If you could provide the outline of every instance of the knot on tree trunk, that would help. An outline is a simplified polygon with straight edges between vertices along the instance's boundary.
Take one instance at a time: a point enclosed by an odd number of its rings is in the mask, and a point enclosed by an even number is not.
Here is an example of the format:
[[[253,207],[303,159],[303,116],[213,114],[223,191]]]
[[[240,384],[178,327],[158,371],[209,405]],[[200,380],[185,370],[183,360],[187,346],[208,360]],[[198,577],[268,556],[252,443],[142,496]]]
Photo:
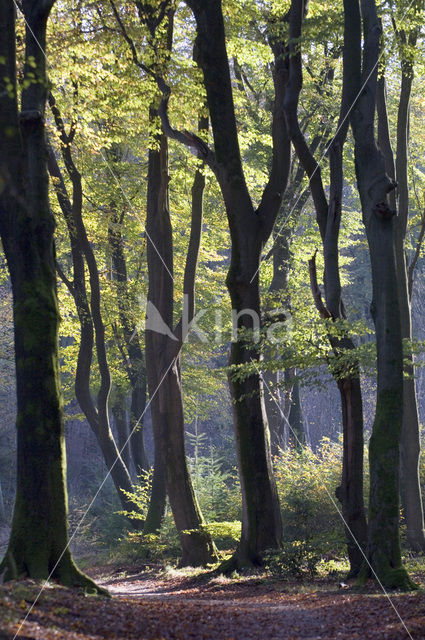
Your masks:
[[[381,201],[374,206],[373,211],[377,217],[383,220],[391,220],[396,213],[393,209],[391,209],[386,201]]]
[[[38,110],[34,109],[29,109],[27,110],[22,110],[19,115],[19,121],[21,126],[38,126],[44,123],[44,117],[42,113]]]

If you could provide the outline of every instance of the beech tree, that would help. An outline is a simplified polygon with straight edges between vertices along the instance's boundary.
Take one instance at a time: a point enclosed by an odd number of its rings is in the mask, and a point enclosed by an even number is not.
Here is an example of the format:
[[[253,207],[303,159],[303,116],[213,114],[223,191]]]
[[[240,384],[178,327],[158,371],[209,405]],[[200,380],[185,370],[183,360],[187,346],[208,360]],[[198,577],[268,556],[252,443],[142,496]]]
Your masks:
[[[79,585],[92,590],[97,589],[94,583],[77,569],[69,549],[67,521],[66,461],[64,443],[64,427],[58,365],[58,337],[59,315],[57,303],[54,234],[54,221],[49,207],[45,130],[46,76],[46,25],[53,2],[46,0],[24,0],[22,7],[26,23],[25,38],[25,62],[19,111],[16,56],[15,5],[11,0],[2,0],[0,4],[3,26],[0,36],[0,233],[12,283],[17,394],[17,490],[10,539],[1,567],[6,570],[5,577],[10,579],[25,576],[38,579],[54,578],[67,585]]]
[[[395,221],[395,246],[402,336],[404,343],[403,414],[401,436],[401,494],[403,511],[407,529],[406,534],[409,546],[417,552],[425,549],[424,519],[419,475],[420,435],[418,405],[416,391],[415,370],[411,345],[412,336],[411,300],[413,283],[413,273],[417,259],[413,257],[411,263],[407,262],[406,245],[410,208],[408,165],[410,102],[415,68],[415,50],[420,28],[418,22],[423,11],[421,3],[414,3],[408,16],[404,11],[401,28],[397,23],[397,18],[393,15],[392,19],[401,67],[401,74],[396,125],[396,139],[394,153],[391,141],[391,136],[387,110],[385,70],[378,81],[377,92],[378,137],[379,147],[385,158],[386,170],[390,178],[397,183],[397,189],[390,193],[390,207],[398,212]],[[414,255],[418,255],[423,237],[419,235],[419,242]]]
[[[370,494],[368,518],[368,561],[384,587],[410,588],[414,586],[402,564],[399,531],[399,469],[400,443],[403,409],[403,354],[395,244],[396,211],[391,207],[391,195],[396,185],[386,172],[385,159],[375,142],[375,122],[380,29],[374,0],[345,0],[346,19],[350,21],[350,37],[346,37],[345,71],[349,85],[357,99],[349,116],[355,143],[355,163],[357,182],[371,260],[373,296],[371,308],[376,332],[377,364],[377,386],[376,409],[369,449],[370,477]],[[365,567],[365,573],[369,574],[369,567]]]
[[[147,517],[147,531],[159,529],[164,507],[163,481],[167,493],[182,547],[181,565],[205,565],[216,559],[216,551],[210,535],[204,527],[204,520],[195,496],[185,453],[183,398],[181,384],[181,351],[195,313],[195,280],[202,229],[204,178],[200,171],[196,171],[192,193],[190,237],[185,262],[183,292],[184,298],[182,314],[178,322],[174,324],[173,235],[170,216],[169,194],[168,139],[162,130],[152,141],[149,151],[146,220],[147,256],[149,287],[148,293],[147,324],[145,333],[147,376],[154,432],[155,450],[154,473],[151,502]],[[139,60],[136,48],[114,3],[110,0],[114,16],[131,50],[134,63],[150,76],[160,77],[167,65],[172,45],[173,23],[173,9],[168,1],[161,3],[158,8],[146,2],[135,5],[141,26],[148,30],[148,41],[158,58],[151,69]],[[151,313],[159,314],[166,330],[158,331]],[[153,102],[150,108],[150,121],[158,120],[158,109]],[[159,48],[165,59],[158,57]]]
[[[66,132],[65,125],[53,95],[49,93],[49,101],[60,137],[61,150],[64,163],[72,185],[72,199],[68,194],[63,176],[52,148],[49,148],[48,165],[60,207],[67,225],[70,242],[73,267],[73,277],[71,282],[58,264],[56,268],[74,299],[80,324],[80,338],[75,379],[75,395],[95,435],[116,488],[123,509],[130,511],[135,507],[127,497],[132,490],[132,483],[129,472],[116,445],[109,423],[108,401],[111,385],[111,379],[106,350],[105,329],[100,306],[101,293],[98,268],[93,249],[88,239],[82,213],[83,205],[81,175],[72,157],[72,143],[75,133],[75,123],[71,124],[70,131]],[[92,397],[90,380],[94,345],[96,349],[101,381],[96,401]],[[88,294],[85,272],[86,263],[88,268],[90,283],[90,298]],[[134,525],[140,526],[140,522],[133,520]]]
[[[253,313],[260,319],[261,313],[258,275],[262,250],[272,231],[286,187],[290,165],[290,144],[281,107],[286,79],[286,68],[282,49],[278,43],[273,43],[275,58],[273,76],[275,91],[275,103],[273,111],[273,156],[269,178],[258,207],[254,205],[248,190],[240,153],[235,114],[221,0],[209,0],[205,2],[188,1],[197,22],[197,61],[203,73],[214,142],[214,150],[209,149],[204,142],[195,135],[175,130],[168,121],[167,107],[171,91],[160,78],[163,95],[160,112],[164,129],[167,135],[194,149],[212,170],[217,178],[225,204],[232,244],[231,263],[226,282],[234,310],[237,314],[238,339],[231,346],[230,365],[234,370],[228,375],[234,404],[233,410],[243,508],[241,541],[231,564],[259,564],[266,549],[278,549],[281,543],[282,528],[279,504],[271,463],[269,430],[265,411],[261,373],[251,364],[260,362],[257,346],[245,336],[254,330]],[[251,372],[248,376],[234,376],[235,369],[245,364],[251,365]]]
[[[301,36],[303,19],[306,6],[303,0],[293,0],[290,11],[290,34],[289,77],[284,106],[290,136],[298,156],[310,180],[310,187],[316,210],[316,215],[323,245],[325,302],[323,302],[317,280],[315,257],[310,260],[310,277],[312,291],[316,306],[322,318],[333,323],[347,319],[342,297],[338,244],[342,210],[343,166],[342,161],[343,148],[349,125],[347,114],[356,96],[355,88],[344,73],[339,119],[335,135],[329,145],[330,180],[329,199],[326,194],[319,165],[315,159],[300,128],[298,120],[298,102],[302,84]],[[366,542],[366,522],[363,499],[363,413],[359,366],[357,361],[336,368],[333,372],[341,397],[344,448],[342,481],[336,495],[341,502],[343,513],[347,526],[348,553],[350,561],[350,575],[358,575],[363,562],[362,548]],[[353,340],[347,333],[339,335],[330,328],[329,341],[336,356],[356,349]],[[351,36],[351,24],[346,14],[344,60],[349,50],[347,42]]]

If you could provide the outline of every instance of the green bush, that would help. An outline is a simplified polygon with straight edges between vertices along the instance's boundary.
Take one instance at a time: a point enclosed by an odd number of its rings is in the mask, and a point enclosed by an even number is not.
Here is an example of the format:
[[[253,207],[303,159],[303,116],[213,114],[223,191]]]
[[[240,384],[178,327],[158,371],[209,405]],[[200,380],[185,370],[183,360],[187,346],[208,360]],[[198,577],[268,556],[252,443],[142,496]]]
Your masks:
[[[274,577],[281,578],[294,578],[299,579],[305,576],[310,577],[314,576],[317,572],[317,566],[321,559],[321,550],[309,542],[296,540],[291,542],[284,541],[282,548],[279,552],[271,552],[265,556],[265,567]]]
[[[335,496],[335,489],[340,484],[342,460],[342,443],[324,438],[316,453],[307,447],[300,450],[290,449],[283,451],[275,461],[275,473],[282,512],[284,535],[284,543],[289,546],[285,553],[293,555],[295,564],[297,564],[299,554],[305,554],[308,548],[312,548],[323,556],[345,553],[345,540],[343,523],[337,509],[341,510],[341,506]]]
[[[241,501],[239,480],[236,469],[225,470],[223,458],[215,456],[214,451],[208,456],[201,456],[189,459],[189,465],[196,497],[206,522],[225,522],[241,520]]]
[[[234,548],[240,539],[241,531],[241,522],[238,520],[234,521],[228,521],[210,522],[202,527],[210,534],[219,550],[226,550]]]

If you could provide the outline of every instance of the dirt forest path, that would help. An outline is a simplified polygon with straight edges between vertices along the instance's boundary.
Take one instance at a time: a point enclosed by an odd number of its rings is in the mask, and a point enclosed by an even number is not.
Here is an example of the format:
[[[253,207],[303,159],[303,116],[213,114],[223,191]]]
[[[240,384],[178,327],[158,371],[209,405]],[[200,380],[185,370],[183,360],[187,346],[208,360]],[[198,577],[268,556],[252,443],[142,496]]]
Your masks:
[[[410,640],[425,640],[425,593],[395,594],[391,597],[408,630],[403,625],[386,597],[374,591],[366,594],[338,588],[338,584],[297,585],[280,582],[263,581],[257,578],[227,580],[219,577],[208,580],[178,575],[157,576],[145,571],[139,573],[118,571],[111,576],[93,576],[110,591],[112,598],[96,598],[62,588],[50,586],[46,588],[20,628],[17,620],[25,616],[39,590],[39,585],[26,581],[12,588],[3,584],[0,595],[0,640],[11,640],[19,627],[18,638],[29,640],[207,640]]]
[[[217,581],[201,587],[193,580],[160,581],[147,579],[142,575],[139,580],[134,576],[128,579],[107,580],[104,584],[115,597],[136,604],[155,631],[153,637],[180,640],[195,638],[205,640],[279,640],[283,639],[294,640],[372,639],[379,638],[391,640],[408,639],[425,640],[425,594],[404,594],[391,597],[394,605],[406,625],[406,629],[386,596],[373,593],[367,595],[334,589],[327,592],[318,591],[301,594],[289,593],[282,589],[282,585],[253,584],[248,581],[240,584],[228,584]]]

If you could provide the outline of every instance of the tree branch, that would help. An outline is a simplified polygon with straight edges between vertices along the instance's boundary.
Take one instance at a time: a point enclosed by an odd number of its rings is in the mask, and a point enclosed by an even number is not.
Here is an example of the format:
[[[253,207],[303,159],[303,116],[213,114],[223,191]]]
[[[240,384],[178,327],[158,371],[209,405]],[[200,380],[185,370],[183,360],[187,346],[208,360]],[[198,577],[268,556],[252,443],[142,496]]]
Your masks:
[[[195,283],[199,251],[202,233],[203,205],[203,197],[205,185],[205,178],[202,169],[198,168],[196,172],[192,189],[191,225],[189,243],[186,258],[183,287],[184,300],[183,305],[183,312],[189,326],[195,316]],[[180,320],[174,333],[181,344],[186,339],[186,335],[183,335],[183,316]],[[202,117],[199,123],[199,130],[208,131],[208,118]]]
[[[60,278],[64,283],[72,296],[75,300],[76,293],[72,282],[68,279],[63,271],[60,266],[58,262],[56,262],[56,270]]]
[[[320,167],[313,155],[300,128],[298,118],[298,108],[299,98],[302,86],[302,68],[301,51],[299,45],[301,34],[304,11],[304,0],[294,0],[291,5],[290,20],[289,65],[289,77],[283,104],[289,135],[298,157],[310,181],[310,186],[322,239],[324,238],[328,209],[328,204],[323,185]]]
[[[199,138],[196,134],[185,131],[180,131],[171,126],[168,114],[168,105],[171,94],[171,89],[162,76],[153,69],[142,63],[138,55],[134,41],[130,36],[115,4],[114,0],[109,0],[114,16],[120,28],[122,34],[130,49],[134,63],[137,66],[155,81],[162,95],[161,101],[158,110],[164,132],[168,137],[177,141],[183,144],[190,149],[193,154],[201,157],[208,166],[216,173],[218,169],[214,153],[203,140]],[[158,26],[166,16],[168,3],[162,3],[160,15],[155,22],[155,28],[149,27],[148,18],[143,12],[143,3],[137,3],[139,17],[142,23],[148,26],[152,40],[155,38],[155,31]]]
[[[278,214],[287,185],[291,164],[291,143],[286,122],[284,108],[285,93],[288,75],[287,47],[272,40],[271,45],[274,55],[274,70],[273,77],[275,94],[273,111],[272,132],[273,147],[272,156],[272,164],[268,181],[262,195],[261,201],[256,211],[263,223],[263,238],[265,242],[272,231],[276,218]]]
[[[317,249],[313,256],[308,262],[309,267],[310,285],[311,290],[313,298],[316,308],[323,319],[328,319],[332,317],[330,313],[324,304],[321,293],[318,283],[317,278],[316,259]]]
[[[425,233],[425,207],[422,214],[420,230],[416,244],[415,251],[412,259],[408,267],[408,283],[409,299],[411,299],[413,289],[414,271],[419,258],[422,245]]]

